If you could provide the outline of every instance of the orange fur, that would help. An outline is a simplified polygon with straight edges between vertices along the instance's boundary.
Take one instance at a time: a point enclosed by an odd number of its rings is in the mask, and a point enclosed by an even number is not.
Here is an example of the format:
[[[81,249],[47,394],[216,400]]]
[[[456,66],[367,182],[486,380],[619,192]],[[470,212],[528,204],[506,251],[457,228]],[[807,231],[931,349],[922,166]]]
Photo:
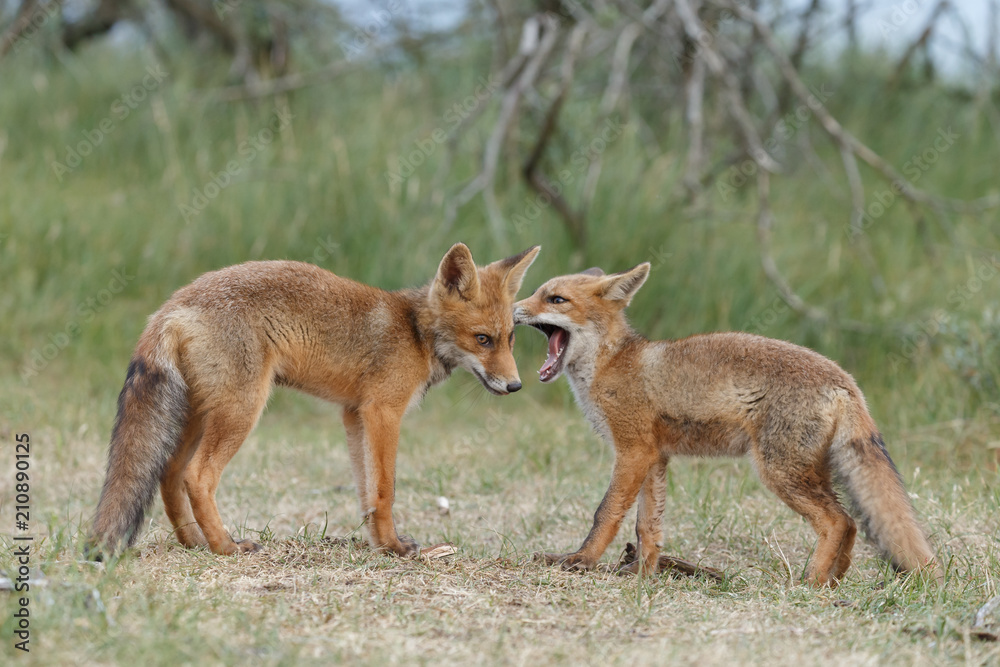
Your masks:
[[[343,416],[360,505],[372,545],[403,556],[417,552],[417,544],[397,534],[392,515],[397,447],[402,416],[432,386],[447,378],[455,367],[467,368],[492,393],[502,395],[521,389],[513,354],[512,305],[524,275],[537,254],[538,247],[479,269],[467,247],[458,243],[444,256],[434,279],[426,287],[389,292],[345,279],[312,265],[288,261],[252,262],[205,274],[177,292],[151,318],[137,345],[119,401],[119,409],[109,449],[108,473],[96,513],[90,545],[107,552],[133,544],[157,484],[178,540],[187,547],[208,546],[214,553],[229,554],[259,549],[253,542],[235,542],[224,528],[214,497],[224,469],[254,427],[274,385],[291,387],[343,405]]]
[[[844,489],[869,538],[898,570],[938,568],[934,555],[916,519],[908,497],[854,380],[834,362],[808,349],[782,341],[741,333],[706,334],[675,341],[649,341],[632,330],[623,312],[648,275],[648,262],[626,272],[607,276],[597,269],[549,280],[530,297],[515,304],[515,322],[540,328],[550,339],[550,355],[541,371],[543,381],[552,381],[564,370],[579,404],[597,431],[615,447],[615,460],[610,487],[596,513],[592,530],[578,551],[567,554],[542,554],[545,561],[589,570],[616,535],[625,514],[638,497],[638,556],[630,571],[656,572],[662,533],[666,465],[672,455],[749,455],[763,483],[811,524],[819,539],[807,578],[812,584],[835,586],[849,568],[857,526],[834,492],[835,483]]]

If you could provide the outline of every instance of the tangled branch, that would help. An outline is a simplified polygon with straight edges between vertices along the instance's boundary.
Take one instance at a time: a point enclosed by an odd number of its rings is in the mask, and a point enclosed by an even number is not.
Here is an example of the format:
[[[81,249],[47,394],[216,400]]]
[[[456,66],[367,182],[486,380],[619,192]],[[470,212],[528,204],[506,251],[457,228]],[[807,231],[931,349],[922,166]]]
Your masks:
[[[655,0],[643,8],[636,0],[611,0],[602,4],[600,21],[582,3],[565,3],[559,13],[532,14],[523,20],[520,46],[504,67],[505,76],[499,111],[486,143],[481,171],[446,203],[446,224],[453,222],[458,210],[482,192],[493,235],[502,238],[504,221],[493,187],[504,151],[515,152],[504,159],[520,161],[523,182],[560,217],[571,242],[581,250],[587,245],[588,212],[603,169],[600,153],[588,161],[586,177],[574,196],[550,180],[552,147],[580,127],[563,127],[565,105],[603,73],[605,87],[592,122],[597,127],[636,98],[655,108],[679,108],[686,140],[682,185],[689,197],[698,198],[703,189],[735,165],[751,165],[758,184],[757,234],[763,272],[792,310],[806,318],[857,331],[870,330],[866,324],[842,320],[804,300],[778,270],[771,249],[770,181],[787,169],[776,156],[775,127],[796,108],[807,108],[836,148],[846,186],[852,245],[869,274],[874,292],[884,297],[887,291],[863,230],[866,185],[859,164],[864,163],[898,192],[921,227],[926,209],[945,225],[949,214],[978,215],[1000,206],[1000,192],[967,201],[941,196],[918,187],[881,155],[847,129],[806,83],[803,68],[817,35],[840,29],[851,37],[865,7],[854,2],[843,25],[816,27],[826,13],[825,0],[812,0],[796,14],[779,4],[766,16],[745,0]],[[926,50],[936,22],[950,6],[947,0],[939,0],[919,39],[908,48],[895,68],[897,81],[917,51]],[[806,159],[835,185],[828,166],[813,150],[806,132],[798,137]],[[641,112],[626,116],[654,138],[669,128],[652,128]],[[455,151],[463,133],[484,117],[477,114],[454,133],[448,145]],[[518,13],[502,0],[492,0],[508,26]],[[791,42],[785,47],[775,35],[781,25],[794,25]],[[500,43],[494,53],[513,52]],[[576,80],[586,71],[586,85]]]

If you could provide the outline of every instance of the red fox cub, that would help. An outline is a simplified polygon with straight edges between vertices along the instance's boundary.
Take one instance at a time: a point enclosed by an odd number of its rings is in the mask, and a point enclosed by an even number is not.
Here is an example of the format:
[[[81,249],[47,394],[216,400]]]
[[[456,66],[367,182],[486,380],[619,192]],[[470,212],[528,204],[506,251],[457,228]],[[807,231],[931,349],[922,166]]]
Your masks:
[[[176,292],[150,319],[129,365],[111,438],[106,476],[89,543],[90,549],[113,553],[134,543],[158,482],[165,510],[180,543],[187,547],[207,546],[217,555],[256,551],[260,546],[248,540],[234,541],[223,526],[214,496],[223,470],[255,426],[274,385],[291,387],[342,405],[351,465],[371,545],[405,557],[419,551],[416,542],[397,534],[392,514],[397,449],[401,418],[432,387],[460,367],[470,371],[492,394],[505,395],[522,388],[512,351],[514,340],[512,305],[524,275],[539,251],[538,246],[478,269],[468,248],[459,242],[444,257],[433,280],[425,287],[389,292],[352,281],[309,264],[287,261],[251,262],[208,273]]]
[[[626,272],[607,276],[599,269],[550,279],[531,296],[514,305],[515,323],[535,327],[548,336],[548,356],[539,372],[542,382],[553,382],[564,370],[577,401],[596,431],[614,446],[615,458],[610,486],[595,515],[593,527],[578,551],[566,554],[540,554],[545,562],[584,570],[593,567],[618,532],[623,517],[638,497],[636,533],[638,540],[637,559],[625,569],[632,572],[656,572],[662,533],[666,467],[672,455],[748,455],[764,484],[796,512],[807,518],[819,538],[807,579],[811,584],[836,586],[850,565],[857,527],[836,497],[834,483],[844,488],[868,538],[898,570],[908,571],[939,567],[862,395],[852,378],[832,361],[811,350],[782,341],[741,333],[702,334],[675,341],[649,341],[630,328],[623,311],[647,278],[651,266],[645,262]]]

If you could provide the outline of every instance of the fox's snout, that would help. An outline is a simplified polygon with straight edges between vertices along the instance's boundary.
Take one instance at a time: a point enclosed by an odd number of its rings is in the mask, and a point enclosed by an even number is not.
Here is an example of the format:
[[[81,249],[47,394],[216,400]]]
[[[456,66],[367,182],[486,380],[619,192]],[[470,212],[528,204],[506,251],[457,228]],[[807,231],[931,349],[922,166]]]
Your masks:
[[[471,364],[468,368],[479,380],[487,390],[496,395],[506,395],[518,391],[523,387],[512,352],[511,348],[502,344],[495,348],[490,350],[488,356],[470,359]]]
[[[477,373],[481,382],[486,388],[495,394],[502,395],[513,393],[518,391],[522,388],[522,384],[517,374],[511,379],[498,375],[487,373]]]

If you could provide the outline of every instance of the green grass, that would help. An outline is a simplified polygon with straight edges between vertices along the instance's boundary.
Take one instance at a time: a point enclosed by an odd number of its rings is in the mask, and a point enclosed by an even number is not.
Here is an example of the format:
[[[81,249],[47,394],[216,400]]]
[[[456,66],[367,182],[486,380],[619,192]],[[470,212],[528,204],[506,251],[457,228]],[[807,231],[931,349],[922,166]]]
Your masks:
[[[952,218],[950,232],[931,218],[921,228],[897,202],[864,235],[887,288],[881,297],[846,233],[848,203],[836,153],[812,123],[801,127],[833,174],[825,179],[798,162],[774,182],[776,258],[783,271],[809,301],[878,326],[875,334],[856,334],[802,320],[783,307],[761,271],[755,238],[753,184],[688,208],[677,196],[684,144],[675,131],[654,140],[635,122],[606,150],[603,177],[589,217],[590,246],[575,250],[551,210],[495,239],[478,199],[463,209],[451,230],[441,230],[442,200],[476,172],[484,130],[465,138],[449,179],[436,184],[440,149],[398,188],[387,185],[384,172],[442,125],[446,109],[469,94],[488,67],[488,56],[442,62],[431,72],[358,73],[291,96],[292,126],[256,155],[199,215],[186,222],[180,211],[278,110],[273,102],[212,106],[197,91],[218,85],[224,73],[181,60],[167,65],[169,77],[60,182],[51,164],[113,112],[113,102],[143,77],[150,54],[125,59],[98,48],[55,66],[28,52],[5,64],[0,123],[0,436],[11,453],[15,433],[29,432],[33,443],[32,519],[45,586],[32,591],[32,651],[26,663],[391,663],[828,664],[997,664],[998,645],[970,638],[972,615],[996,591],[1000,563],[996,461],[989,445],[1000,440],[996,306],[1000,278],[971,282],[986,257],[1000,258],[998,214]],[[544,355],[542,337],[524,331],[516,343],[526,390],[505,399],[488,398],[469,375],[460,372],[403,423],[395,514],[402,530],[424,543],[453,542],[460,554],[438,562],[402,561],[322,539],[357,534],[358,514],[337,409],[290,392],[277,392],[260,426],[228,468],[218,496],[229,529],[265,541],[263,554],[233,560],[178,548],[157,506],[137,550],[106,570],[79,562],[76,549],[101,487],[106,444],[127,360],[146,319],[172,292],[205,271],[254,258],[297,258],[388,289],[424,283],[451,242],[462,240],[482,263],[539,243],[544,249],[526,278],[525,293],[552,275],[595,265],[614,271],[652,260],[652,276],[629,310],[637,328],[655,338],[757,325],[761,333],[807,345],[837,360],[857,378],[949,574],[944,588],[888,577],[868,546],[860,546],[846,582],[833,593],[796,586],[815,542],[808,525],[762,488],[744,462],[677,460],[671,467],[664,551],[724,570],[724,583],[666,577],[638,581],[606,573],[566,574],[531,562],[532,551],[575,549],[583,539],[610,475],[611,451],[589,431],[564,384],[546,388],[530,380]],[[812,84],[829,83],[833,112],[898,167],[933,143],[939,127],[953,127],[959,137],[917,184],[950,197],[979,197],[1000,182],[996,141],[987,117],[939,88],[887,95],[877,77],[858,78],[863,65],[810,73]],[[592,139],[593,102],[580,97],[566,106],[567,130],[546,168],[572,168],[571,153]],[[0,569],[12,572],[13,458],[0,475]],[[533,199],[513,173],[503,173],[498,195],[511,220]],[[12,656],[14,596],[0,592],[0,655]],[[944,315],[948,325],[928,339],[916,325]],[[627,523],[604,559],[612,563],[632,534]],[[865,171],[869,203],[885,185]],[[448,496],[452,514],[442,518],[434,500]]]

